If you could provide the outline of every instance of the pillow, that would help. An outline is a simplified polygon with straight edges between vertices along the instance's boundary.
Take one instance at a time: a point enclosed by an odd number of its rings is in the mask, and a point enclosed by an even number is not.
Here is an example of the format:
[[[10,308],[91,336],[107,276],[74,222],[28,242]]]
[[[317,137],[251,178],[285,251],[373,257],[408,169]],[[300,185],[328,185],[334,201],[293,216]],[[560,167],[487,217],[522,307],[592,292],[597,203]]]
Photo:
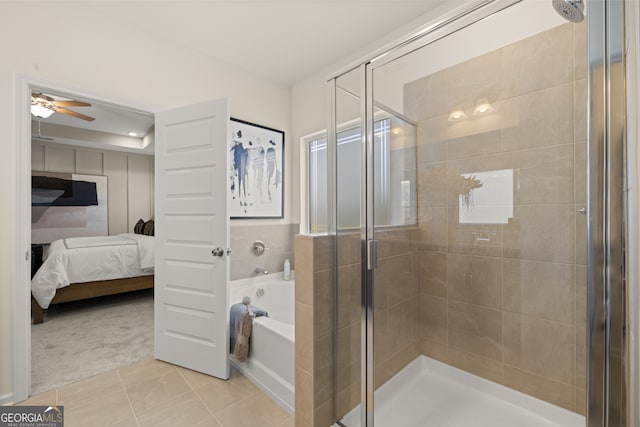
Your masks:
[[[142,234],[149,236],[153,236],[154,234],[154,220],[152,219],[144,223]]]
[[[145,222],[142,220],[144,219],[139,219],[135,225],[134,228],[134,233],[137,234],[143,234],[143,230],[145,225]]]

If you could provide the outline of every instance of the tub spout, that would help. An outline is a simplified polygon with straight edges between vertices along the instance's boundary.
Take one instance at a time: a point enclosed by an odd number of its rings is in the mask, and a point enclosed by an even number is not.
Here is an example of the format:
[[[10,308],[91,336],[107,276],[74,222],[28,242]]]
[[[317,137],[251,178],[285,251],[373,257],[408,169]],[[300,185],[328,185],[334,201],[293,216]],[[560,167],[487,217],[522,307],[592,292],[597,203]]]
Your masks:
[[[268,274],[268,271],[266,269],[259,267],[258,267],[253,271],[257,274],[264,274],[264,275]]]

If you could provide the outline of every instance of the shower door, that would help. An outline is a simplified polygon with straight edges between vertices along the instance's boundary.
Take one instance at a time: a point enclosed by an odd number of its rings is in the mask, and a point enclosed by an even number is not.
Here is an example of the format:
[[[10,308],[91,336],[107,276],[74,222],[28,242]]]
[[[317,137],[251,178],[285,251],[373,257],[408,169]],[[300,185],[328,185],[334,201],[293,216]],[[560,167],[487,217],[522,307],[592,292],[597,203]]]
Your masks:
[[[568,23],[546,2],[479,1],[474,8],[455,11],[414,37],[329,81],[333,112],[330,125],[334,132],[334,230],[336,234],[336,316],[333,420],[348,426],[386,426],[534,425],[593,426],[624,426],[625,400],[624,386],[623,281],[622,173],[621,104],[612,92],[623,88],[603,85],[606,76],[621,80],[614,44],[603,42],[622,14],[609,2],[594,3],[589,13],[596,16],[589,22]],[[341,146],[340,132],[352,128],[353,150],[348,153]],[[590,32],[590,71],[587,66],[587,24]],[[604,131],[605,118],[618,128]],[[355,193],[347,183],[359,185]]]
[[[399,111],[417,124],[417,221],[410,231],[373,229],[373,239],[392,250],[379,252],[374,285],[374,388],[382,386],[374,409],[376,425],[387,426],[401,413],[412,412],[407,424],[417,426],[425,418],[430,426],[481,425],[535,425],[538,418],[576,427],[585,425],[586,393],[586,90],[585,24],[572,24],[562,20],[548,3],[520,3],[424,45],[371,63],[370,69],[371,103]],[[398,384],[393,394],[407,396],[393,405],[385,405],[382,392],[392,378]],[[540,21],[506,31],[508,23],[535,13],[541,14]],[[552,414],[541,414],[537,405],[542,400],[559,408]],[[486,411],[456,410],[452,398],[471,408],[485,406]],[[518,391],[532,398],[513,411]],[[415,389],[421,390],[422,398],[411,396]],[[440,413],[442,405],[450,407],[450,413]],[[568,424],[557,422],[568,417]]]

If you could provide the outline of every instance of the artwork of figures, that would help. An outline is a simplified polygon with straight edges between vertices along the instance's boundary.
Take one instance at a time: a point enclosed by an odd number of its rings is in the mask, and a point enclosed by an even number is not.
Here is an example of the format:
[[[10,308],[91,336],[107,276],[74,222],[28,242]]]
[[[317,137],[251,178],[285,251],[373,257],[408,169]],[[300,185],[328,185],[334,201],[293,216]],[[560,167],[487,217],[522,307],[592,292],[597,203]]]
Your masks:
[[[283,218],[284,194],[283,188],[284,180],[284,132],[232,118],[230,124],[231,137],[229,143],[229,161],[228,204],[229,214],[232,219],[245,218]]]

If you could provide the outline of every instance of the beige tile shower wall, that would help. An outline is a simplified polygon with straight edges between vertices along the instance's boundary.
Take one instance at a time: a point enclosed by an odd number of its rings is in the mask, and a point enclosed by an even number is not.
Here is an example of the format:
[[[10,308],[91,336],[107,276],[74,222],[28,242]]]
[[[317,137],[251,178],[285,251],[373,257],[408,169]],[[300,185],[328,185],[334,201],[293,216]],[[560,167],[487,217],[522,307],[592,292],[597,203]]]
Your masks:
[[[247,225],[243,225],[233,220],[230,229],[231,259],[230,272],[231,280],[243,279],[254,276],[256,267],[264,268],[269,272],[283,272],[285,259],[290,259],[291,269],[295,268],[294,243],[294,237],[299,231],[299,224]],[[252,242],[263,241],[267,249],[262,256],[256,256],[251,251]]]
[[[108,210],[109,234],[113,235],[121,233],[132,232],[136,221],[140,218],[148,220],[154,217],[153,195],[154,191],[154,160],[153,156],[140,155],[121,152],[82,148],[61,144],[32,141],[32,170],[99,175],[108,177]]]
[[[418,121],[418,192],[419,240],[416,245],[420,277],[421,353],[459,368],[582,414],[585,410],[586,217],[578,212],[586,206],[586,57],[585,24],[566,24],[405,85],[406,113]],[[511,169],[513,173],[513,213],[506,224],[460,223],[460,194],[470,187],[461,175]],[[477,98],[488,96],[496,111],[483,117],[472,115]],[[448,122],[449,111],[461,108],[467,111],[467,120]]]
[[[338,350],[336,354],[337,372],[335,389],[338,393],[336,401],[336,414],[339,419],[359,404],[361,389],[361,314],[361,237],[359,232],[341,232],[337,239],[337,245],[338,272],[337,277],[338,283],[337,308]]]
[[[328,236],[308,236],[298,235],[295,239],[295,248],[297,263],[295,286],[295,316],[296,320],[295,335],[295,419],[296,425],[312,427],[328,427],[332,424],[334,412],[333,340],[334,322],[333,251],[332,238]]]
[[[359,232],[342,232],[336,239],[338,267],[337,276],[337,296],[333,284],[333,259],[332,238],[327,236],[296,236],[296,425],[330,427],[334,413],[337,418],[343,417],[360,402],[361,348],[361,238]],[[375,384],[378,388],[420,354],[420,303],[419,258],[413,243],[414,229],[396,229],[376,232],[379,245],[379,265],[376,271],[374,359]],[[334,341],[336,330],[338,350],[334,356]]]
[[[375,272],[374,299],[374,387],[380,387],[420,354],[420,298],[419,259],[414,243],[415,229],[402,228],[375,231],[378,242],[378,266]],[[341,232],[337,238],[338,279],[337,294],[337,316],[338,350],[336,354],[337,371],[335,389],[338,394],[336,402],[336,416],[341,418],[360,403],[361,355],[361,237],[359,232]]]
[[[420,303],[419,258],[414,243],[415,229],[405,229],[401,228],[375,232],[375,236],[378,241],[378,266],[375,271],[374,302],[374,385],[376,389],[390,379],[420,354]]]

